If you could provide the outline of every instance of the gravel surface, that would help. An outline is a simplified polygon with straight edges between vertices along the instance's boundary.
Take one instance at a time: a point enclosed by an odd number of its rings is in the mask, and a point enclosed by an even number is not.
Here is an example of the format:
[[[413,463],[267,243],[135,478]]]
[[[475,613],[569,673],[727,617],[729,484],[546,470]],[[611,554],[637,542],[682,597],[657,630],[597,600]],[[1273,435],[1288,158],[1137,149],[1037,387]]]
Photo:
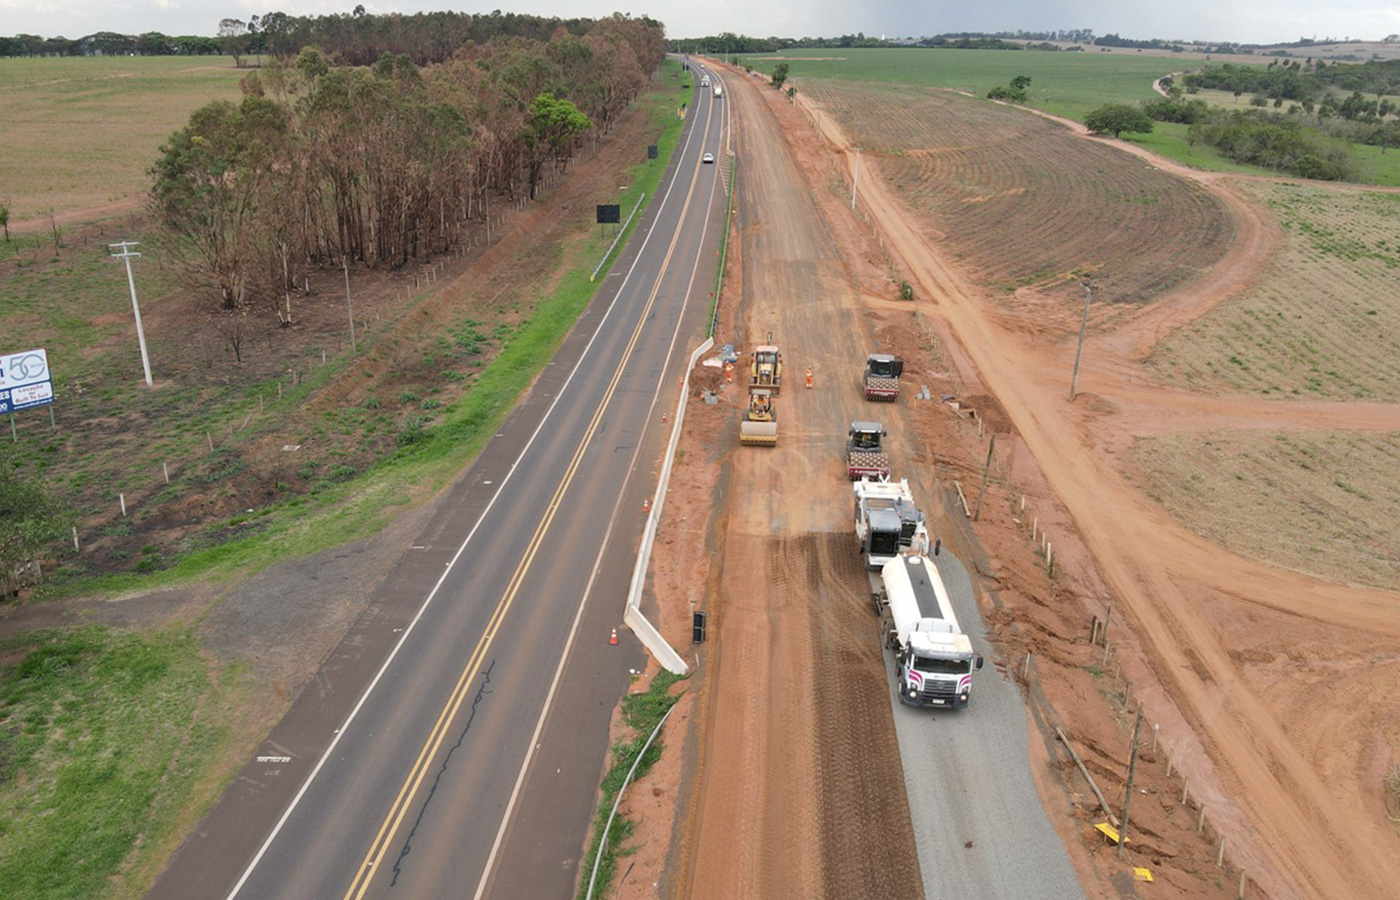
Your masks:
[[[928,710],[904,706],[894,693],[893,659],[885,653],[887,681],[927,900],[977,897],[981,900],[1082,900],[1085,896],[1030,777],[1026,718],[1019,687],[994,666],[967,571],[955,557],[945,551],[934,559],[951,599],[960,624],[989,664],[975,674],[971,701],[965,710]]]

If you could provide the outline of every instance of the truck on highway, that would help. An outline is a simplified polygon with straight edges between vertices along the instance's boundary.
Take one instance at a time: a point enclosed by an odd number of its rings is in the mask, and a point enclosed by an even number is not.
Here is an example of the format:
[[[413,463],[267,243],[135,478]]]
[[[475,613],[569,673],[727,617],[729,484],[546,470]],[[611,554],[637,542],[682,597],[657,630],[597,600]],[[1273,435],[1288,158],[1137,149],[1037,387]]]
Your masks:
[[[853,481],[864,478],[879,480],[887,480],[891,474],[888,457],[882,446],[882,437],[886,433],[879,422],[857,421],[851,424],[846,445],[846,452],[849,478]]]
[[[969,703],[973,672],[983,667],[983,657],[974,652],[969,637],[960,631],[946,588],[932,559],[921,554],[897,556],[885,563],[881,571],[881,586],[872,597],[877,612],[881,617],[885,642],[895,655],[896,687],[901,703],[923,707],[963,708]]]
[[[718,99],[722,97],[722,85],[715,85],[713,91],[713,96]]]
[[[903,360],[889,354],[870,354],[867,359],[863,379],[864,395],[866,399],[880,401],[894,401],[899,397]]]
[[[861,479],[853,484],[854,504],[854,526],[859,546],[868,570],[878,570],[891,559],[906,551],[925,552],[928,547],[928,536],[923,513],[916,507],[907,478],[896,482],[883,482]]]

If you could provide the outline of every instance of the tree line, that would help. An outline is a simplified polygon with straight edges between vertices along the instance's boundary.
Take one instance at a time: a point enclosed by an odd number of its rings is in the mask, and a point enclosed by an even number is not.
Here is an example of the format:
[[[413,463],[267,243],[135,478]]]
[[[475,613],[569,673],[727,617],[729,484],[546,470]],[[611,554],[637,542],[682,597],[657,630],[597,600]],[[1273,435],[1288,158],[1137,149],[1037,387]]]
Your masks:
[[[230,311],[261,306],[289,321],[292,301],[309,270],[350,264],[392,268],[451,248],[468,222],[482,217],[499,198],[533,197],[546,170],[562,168],[579,140],[591,130],[607,132],[664,59],[663,28],[652,20],[615,16],[592,23],[582,35],[560,26],[545,41],[527,36],[499,36],[484,43],[464,43],[444,62],[420,66],[407,54],[382,53],[372,67],[347,66],[317,47],[304,47],[287,65],[276,59],[242,79],[242,102],[214,102],[200,109],[164,143],[152,168],[151,204],[163,227],[165,245],[195,289]]]
[[[242,58],[268,55],[289,64],[304,47],[315,46],[347,65],[371,65],[384,53],[407,55],[417,66],[448,61],[457,48],[468,42],[484,43],[500,37],[520,37],[546,42],[561,28],[580,37],[593,27],[594,19],[549,17],[496,11],[486,14],[439,12],[376,15],[367,13],[361,4],[350,13],[299,17],[277,11],[245,19],[221,18],[214,36],[169,36],[156,31],[135,36],[103,31],[75,39],[24,34],[0,37],[0,57],[80,56],[93,55],[228,55],[241,62]]]
[[[1206,89],[1229,91],[1237,95],[1250,94],[1269,100],[1321,103],[1338,90],[1374,95],[1378,99],[1388,94],[1400,93],[1400,60],[1370,61],[1361,64],[1335,63],[1328,65],[1325,60],[1308,58],[1302,61],[1274,61],[1266,67],[1229,64],[1209,65],[1200,71],[1186,74],[1181,81],[1188,92]]]
[[[10,36],[0,36],[0,57],[106,56],[219,55],[222,51],[222,46],[216,37],[191,35],[171,36],[158,32],[150,32],[138,35],[127,35],[111,32],[99,32],[76,39],[25,34]]]

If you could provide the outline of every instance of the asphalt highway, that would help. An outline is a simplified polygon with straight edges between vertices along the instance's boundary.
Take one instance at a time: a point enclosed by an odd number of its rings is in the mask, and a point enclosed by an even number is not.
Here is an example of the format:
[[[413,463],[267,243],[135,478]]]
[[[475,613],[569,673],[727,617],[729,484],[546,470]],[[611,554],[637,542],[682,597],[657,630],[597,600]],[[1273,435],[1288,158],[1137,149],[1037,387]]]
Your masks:
[[[696,90],[679,147],[643,220],[597,297],[523,403],[467,473],[374,595],[370,606],[147,895],[154,900],[307,900],[398,896],[416,898],[569,898],[608,751],[608,717],[645,655],[625,631],[620,646],[608,645],[609,629],[618,625],[665,434],[660,412],[673,406],[686,355],[701,337],[722,217],[721,165],[701,164],[702,152],[723,160],[724,104],[708,90]]]

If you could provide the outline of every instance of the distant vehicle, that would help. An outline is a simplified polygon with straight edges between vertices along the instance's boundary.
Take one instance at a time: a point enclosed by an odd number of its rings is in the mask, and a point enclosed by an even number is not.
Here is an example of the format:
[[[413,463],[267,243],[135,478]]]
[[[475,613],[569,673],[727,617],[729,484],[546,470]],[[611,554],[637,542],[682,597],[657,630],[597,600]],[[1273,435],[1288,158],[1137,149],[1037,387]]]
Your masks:
[[[703,76],[701,82],[701,87],[710,87],[710,80],[708,76]]]
[[[722,87],[718,85],[714,87],[713,94],[715,98],[722,98]]]
[[[702,163],[706,164],[710,164],[714,163],[714,157],[712,153],[707,152],[702,155]]]

